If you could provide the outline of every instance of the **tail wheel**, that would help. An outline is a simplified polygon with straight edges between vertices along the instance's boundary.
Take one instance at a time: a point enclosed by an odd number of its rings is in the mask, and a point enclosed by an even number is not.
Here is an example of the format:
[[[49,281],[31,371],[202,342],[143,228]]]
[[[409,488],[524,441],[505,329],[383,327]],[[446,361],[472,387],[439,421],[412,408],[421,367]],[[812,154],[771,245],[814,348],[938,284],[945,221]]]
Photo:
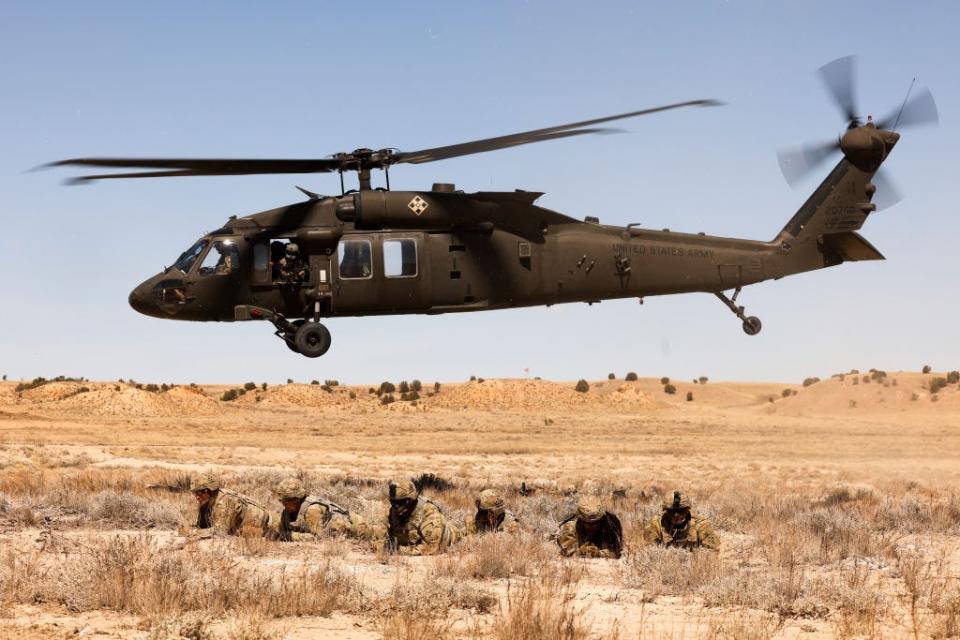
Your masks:
[[[303,355],[307,357],[314,358],[321,356],[326,353],[331,344],[331,335],[328,329],[323,325],[318,322],[309,321],[304,323],[296,330],[295,337],[295,342],[297,350]]]
[[[756,335],[762,330],[762,324],[760,319],[754,316],[749,316],[743,320],[743,329],[746,334],[751,336]]]

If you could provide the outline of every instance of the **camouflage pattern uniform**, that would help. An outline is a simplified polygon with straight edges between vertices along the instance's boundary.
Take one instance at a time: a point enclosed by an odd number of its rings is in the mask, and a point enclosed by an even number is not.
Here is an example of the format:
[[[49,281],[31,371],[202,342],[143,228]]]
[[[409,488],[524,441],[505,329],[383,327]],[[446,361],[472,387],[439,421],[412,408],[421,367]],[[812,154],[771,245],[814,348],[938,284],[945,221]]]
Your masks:
[[[222,488],[218,478],[212,474],[206,473],[195,478],[191,484],[191,491],[195,493],[199,491],[209,491],[211,495],[209,501],[198,508],[197,519],[194,526],[198,529],[209,529],[216,533],[249,537],[260,537],[266,534],[269,517],[266,510],[252,499]]]
[[[430,555],[440,553],[459,540],[462,534],[454,525],[447,520],[438,506],[431,501],[420,497],[419,490],[412,480],[389,483],[389,493],[391,506],[387,516],[387,536],[385,548],[389,551],[410,555]]]
[[[298,511],[293,515],[285,509],[271,519],[271,534],[278,539],[285,541],[297,541],[310,540],[329,535],[349,535],[357,537],[370,537],[370,528],[362,517],[338,505],[319,496],[309,495],[300,481],[295,478],[289,478],[280,482],[275,491],[278,498],[281,502],[289,500],[299,500],[300,504]]]
[[[704,548],[712,550],[720,550],[720,539],[709,520],[705,518],[692,513],[692,503],[679,491],[675,491],[672,498],[663,502],[663,513],[661,517],[652,519],[647,525],[644,530],[643,536],[645,543],[691,550],[697,548]],[[684,513],[686,517],[685,524],[679,528],[675,528],[672,522],[673,515],[678,512]]]
[[[605,558],[619,558],[622,552],[622,527],[617,515],[607,512],[600,498],[592,497],[584,497],[579,500],[576,514],[562,522],[556,536],[562,555]]]
[[[513,514],[505,509],[505,502],[503,496],[493,489],[485,489],[479,495],[476,500],[477,511],[473,519],[467,522],[465,535],[471,535],[487,532],[501,532],[516,533],[520,531],[519,521]],[[496,519],[490,524],[487,514],[492,513]]]

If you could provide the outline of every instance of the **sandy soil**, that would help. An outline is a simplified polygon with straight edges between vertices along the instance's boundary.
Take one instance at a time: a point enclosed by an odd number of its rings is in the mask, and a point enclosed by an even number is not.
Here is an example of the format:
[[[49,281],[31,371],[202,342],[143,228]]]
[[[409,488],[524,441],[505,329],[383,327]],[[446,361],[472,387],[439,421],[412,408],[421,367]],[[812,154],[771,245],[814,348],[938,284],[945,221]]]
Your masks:
[[[532,499],[570,506],[578,494],[624,490],[627,498],[610,504],[632,518],[652,513],[660,494],[677,486],[689,491],[714,518],[723,538],[722,563],[734,575],[779,564],[765,545],[775,538],[742,525],[757,520],[729,506],[738,492],[764,507],[793,499],[821,510],[839,486],[874,511],[893,499],[948,503],[960,492],[960,387],[952,383],[932,394],[931,382],[944,373],[867,372],[827,378],[812,385],[675,381],[672,395],[658,379],[591,381],[588,393],[574,391],[575,381],[490,380],[435,386],[425,381],[418,400],[384,404],[368,388],[294,384],[252,389],[231,402],[219,400],[229,385],[150,391],[125,383],[57,382],[18,392],[14,383],[0,383],[0,552],[27,555],[48,552],[51,536],[85,546],[119,531],[87,505],[68,517],[61,496],[56,509],[50,503],[58,485],[96,496],[122,487],[189,518],[190,494],[172,492],[161,497],[149,486],[210,467],[241,483],[264,482],[297,472],[334,492],[355,485],[335,484],[348,477],[370,485],[341,498],[371,518],[383,509],[381,485],[389,478],[434,473],[453,481],[458,490],[438,495],[458,518],[468,514],[473,494],[487,484],[513,491],[522,484],[539,489]],[[862,579],[887,595],[870,623],[851,630],[847,608],[827,602],[821,612],[772,612],[763,606],[714,604],[701,591],[658,592],[630,581],[637,556],[615,561],[559,561],[548,539],[541,546],[550,567],[576,566],[583,576],[573,581],[574,604],[590,627],[588,637],[654,638],[733,637],[823,638],[832,637],[933,637],[940,631],[940,609],[927,602],[921,623],[916,599],[905,595],[904,550],[937,550],[942,576],[960,575],[960,522],[901,532],[882,555],[851,554],[817,561],[797,552],[806,581],[849,575],[849,563],[862,555],[872,563]],[[399,584],[427,585],[438,575],[456,575],[442,558],[386,559],[364,546],[343,541],[306,544],[294,551],[271,544],[254,552],[231,541],[211,540],[200,544],[211,553],[233,554],[259,567],[305,566],[330,557],[361,586],[367,603],[390,598]],[[153,617],[109,607],[81,611],[49,602],[22,602],[11,596],[0,619],[0,636],[31,638],[181,638]],[[210,614],[203,626],[208,637],[371,638],[428,636],[391,631],[391,615],[370,606],[319,616],[280,617],[243,622],[233,613]],[[454,608],[449,611],[448,637],[496,635],[496,612]],[[177,527],[160,517],[159,524],[127,528],[126,534],[151,536],[161,554],[185,554]],[[502,611],[518,577],[466,581],[493,595]],[[542,541],[556,523],[512,492],[513,508],[532,515],[536,539]],[[270,486],[243,485],[268,502]]]

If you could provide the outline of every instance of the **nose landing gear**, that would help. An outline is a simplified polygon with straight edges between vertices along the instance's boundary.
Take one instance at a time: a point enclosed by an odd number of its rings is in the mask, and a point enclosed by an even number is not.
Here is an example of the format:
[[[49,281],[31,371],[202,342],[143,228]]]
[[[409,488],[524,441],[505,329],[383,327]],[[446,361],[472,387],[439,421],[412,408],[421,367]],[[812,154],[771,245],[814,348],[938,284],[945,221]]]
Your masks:
[[[248,305],[235,306],[235,320],[268,320],[276,327],[275,335],[281,339],[291,351],[312,358],[320,357],[329,350],[331,343],[331,335],[328,329],[319,322],[319,316],[310,320],[302,319],[291,321],[287,320],[282,314],[265,308]]]
[[[738,306],[736,303],[737,298],[741,291],[741,287],[737,287],[732,297],[728,297],[722,292],[716,292],[715,295],[743,322],[742,327],[744,332],[751,336],[756,335],[762,330],[762,322],[757,316],[745,316],[745,306]]]

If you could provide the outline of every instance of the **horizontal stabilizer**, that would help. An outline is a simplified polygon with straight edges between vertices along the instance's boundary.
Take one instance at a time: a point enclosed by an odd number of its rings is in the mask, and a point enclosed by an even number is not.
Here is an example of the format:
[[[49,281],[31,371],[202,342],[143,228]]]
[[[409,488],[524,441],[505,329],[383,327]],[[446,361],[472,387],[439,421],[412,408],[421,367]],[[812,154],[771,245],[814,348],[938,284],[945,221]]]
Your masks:
[[[823,237],[823,243],[840,256],[845,261],[885,260],[884,256],[869,242],[858,233],[850,231],[846,232],[827,234]]]

